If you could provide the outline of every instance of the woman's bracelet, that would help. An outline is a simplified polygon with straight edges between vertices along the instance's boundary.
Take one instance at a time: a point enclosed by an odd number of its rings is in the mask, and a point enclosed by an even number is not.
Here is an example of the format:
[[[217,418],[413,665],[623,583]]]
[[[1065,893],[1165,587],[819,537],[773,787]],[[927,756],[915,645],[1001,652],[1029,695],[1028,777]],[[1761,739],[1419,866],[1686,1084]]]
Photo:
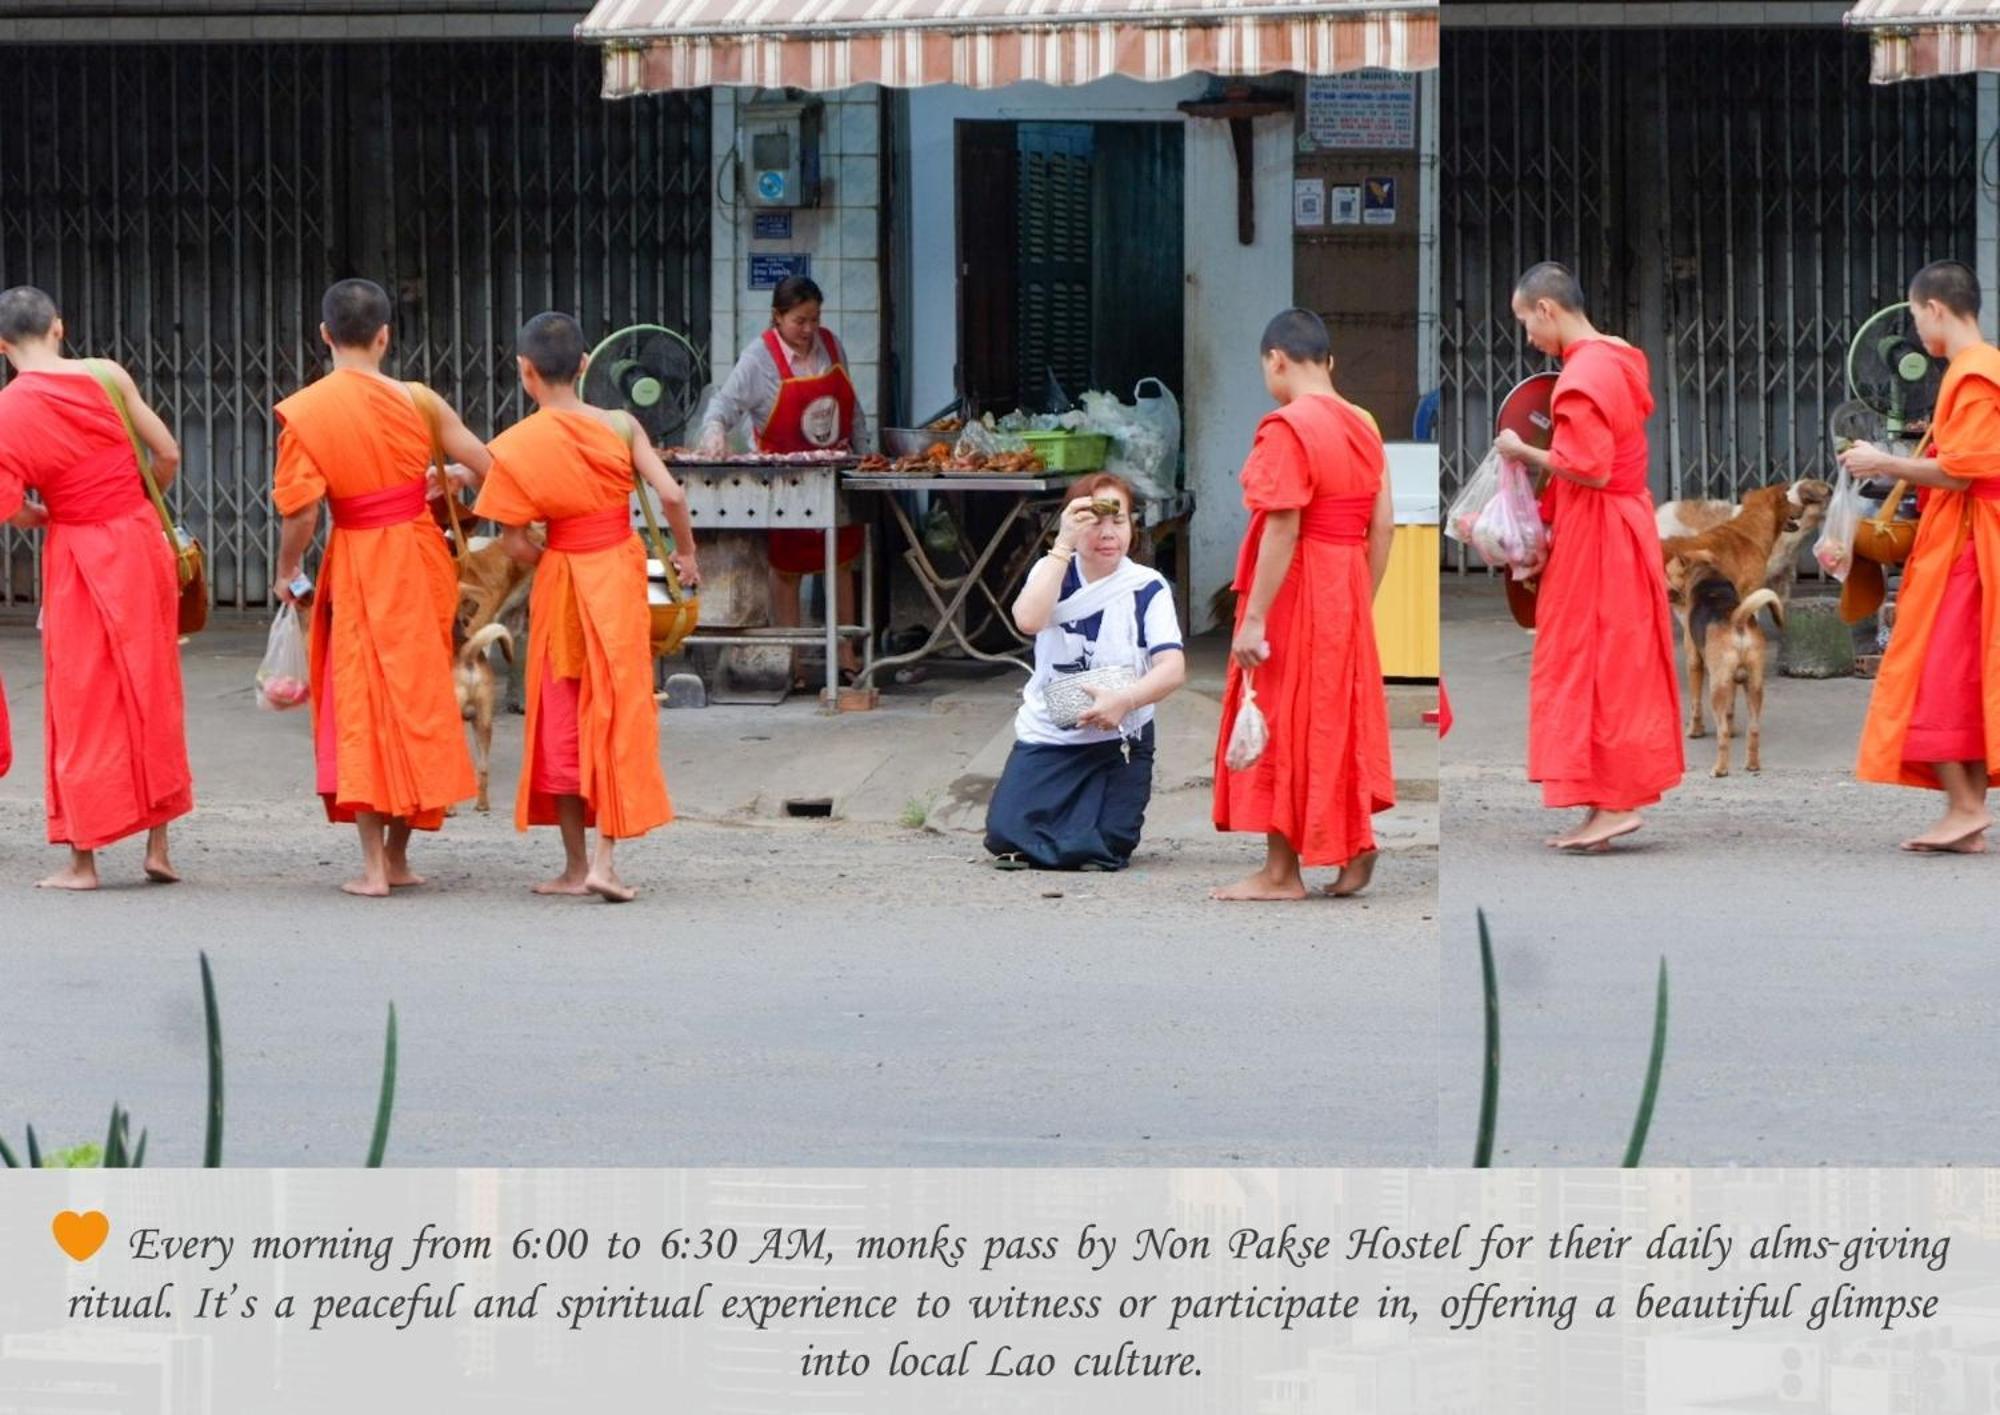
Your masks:
[[[1046,553],[1047,557],[1055,559],[1060,563],[1066,564],[1071,561],[1075,553],[1074,548],[1067,548],[1059,545],[1052,545]]]

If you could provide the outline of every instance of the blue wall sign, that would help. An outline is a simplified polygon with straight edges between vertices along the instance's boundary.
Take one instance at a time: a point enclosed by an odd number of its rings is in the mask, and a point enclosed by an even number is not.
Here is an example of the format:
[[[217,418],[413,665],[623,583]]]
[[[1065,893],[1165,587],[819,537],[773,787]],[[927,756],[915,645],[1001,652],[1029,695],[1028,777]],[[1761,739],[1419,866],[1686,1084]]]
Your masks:
[[[749,256],[749,288],[753,290],[773,290],[785,279],[794,275],[811,277],[811,255],[806,254],[754,253]]]

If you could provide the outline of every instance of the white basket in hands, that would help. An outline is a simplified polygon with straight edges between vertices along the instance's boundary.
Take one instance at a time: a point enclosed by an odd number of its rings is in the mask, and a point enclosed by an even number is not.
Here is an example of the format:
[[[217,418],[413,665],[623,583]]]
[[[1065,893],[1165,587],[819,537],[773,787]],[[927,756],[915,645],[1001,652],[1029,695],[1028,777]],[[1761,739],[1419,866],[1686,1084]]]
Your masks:
[[[1083,714],[1093,706],[1094,698],[1089,688],[1111,693],[1133,688],[1140,679],[1131,665],[1114,664],[1053,678],[1043,689],[1044,705],[1050,720],[1058,728],[1067,729],[1076,727]]]

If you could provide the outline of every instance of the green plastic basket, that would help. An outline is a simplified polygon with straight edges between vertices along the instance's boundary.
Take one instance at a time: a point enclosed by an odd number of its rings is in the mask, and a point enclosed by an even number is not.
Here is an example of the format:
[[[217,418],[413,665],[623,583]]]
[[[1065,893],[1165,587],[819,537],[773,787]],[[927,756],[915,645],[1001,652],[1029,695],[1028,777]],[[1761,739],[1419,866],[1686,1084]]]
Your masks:
[[[1076,433],[1065,431],[1031,431],[1021,434],[1028,446],[1042,461],[1048,471],[1062,473],[1083,473],[1102,470],[1108,457],[1110,438],[1103,434]]]

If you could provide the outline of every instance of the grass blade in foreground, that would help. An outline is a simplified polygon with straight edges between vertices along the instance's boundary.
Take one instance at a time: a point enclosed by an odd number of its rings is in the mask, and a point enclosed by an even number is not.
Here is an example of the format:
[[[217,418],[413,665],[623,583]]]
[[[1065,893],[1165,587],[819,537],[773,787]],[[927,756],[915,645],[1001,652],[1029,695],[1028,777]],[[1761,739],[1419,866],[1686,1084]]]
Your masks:
[[[1666,961],[1662,956],[1659,970],[1653,1040],[1647,1076],[1637,1117],[1623,1161],[1623,1167],[1637,1167],[1641,1161],[1654,1109],[1662,1069],[1667,1029],[1669,1002],[1668,975]]]
[[[391,1003],[389,1013],[382,1083],[374,1132],[366,1164],[370,1168],[381,1168],[386,1148],[393,1106],[397,1066],[397,1029],[395,1008]]]
[[[1496,1123],[1499,1077],[1499,1008],[1496,971],[1484,909],[1477,911],[1483,980],[1485,1029],[1484,1070],[1479,1121],[1473,1167],[1481,1168],[1490,1167]]]
[[[204,1167],[221,1167],[223,1134],[223,1070],[219,1012],[209,963],[205,951],[199,955],[207,1036],[209,1079],[207,1128],[204,1152]]]

